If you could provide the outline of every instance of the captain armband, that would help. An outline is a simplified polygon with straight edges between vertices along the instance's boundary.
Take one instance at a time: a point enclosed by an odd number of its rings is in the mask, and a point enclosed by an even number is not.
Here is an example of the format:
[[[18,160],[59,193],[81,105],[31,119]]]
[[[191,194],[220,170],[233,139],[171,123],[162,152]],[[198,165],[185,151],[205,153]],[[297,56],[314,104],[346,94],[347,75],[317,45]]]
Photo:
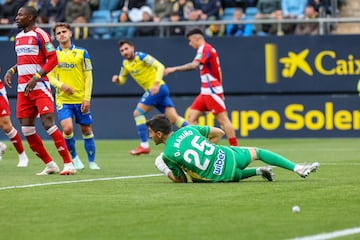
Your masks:
[[[171,171],[165,163],[162,158],[162,152],[155,160],[155,165],[158,170],[163,173],[164,173],[167,177],[168,175]]]

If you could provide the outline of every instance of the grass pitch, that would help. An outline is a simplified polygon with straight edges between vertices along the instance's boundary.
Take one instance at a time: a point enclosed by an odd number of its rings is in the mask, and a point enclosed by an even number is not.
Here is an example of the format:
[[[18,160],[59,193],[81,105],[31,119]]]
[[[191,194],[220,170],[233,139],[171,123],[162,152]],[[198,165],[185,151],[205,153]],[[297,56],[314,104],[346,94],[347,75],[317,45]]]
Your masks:
[[[28,168],[17,168],[17,155],[11,144],[6,142],[8,149],[0,163],[0,239],[35,239],[158,239],[290,239],[347,229],[360,227],[360,178],[359,139],[256,139],[240,139],[242,145],[262,147],[279,153],[298,163],[318,161],[321,165],[319,172],[310,175],[306,180],[291,172],[277,168],[273,169],[276,175],[276,182],[266,182],[259,176],[237,183],[201,184],[174,184],[158,173],[154,166],[154,158],[160,153],[163,146],[152,146],[152,154],[145,156],[129,156],[128,151],[137,145],[138,141],[97,141],[97,161],[101,168],[101,171],[91,171],[87,168],[73,176],[36,176],[35,173],[41,171],[44,166],[27,147],[27,142],[23,142],[31,160]],[[62,167],[62,163],[51,142],[45,142],[47,147],[57,163]],[[78,151],[82,161],[86,162],[82,142],[78,141]],[[360,239],[360,234],[351,234],[340,239]],[[299,204],[301,213],[292,213],[291,207]],[[252,166],[265,165],[260,162],[255,162]]]

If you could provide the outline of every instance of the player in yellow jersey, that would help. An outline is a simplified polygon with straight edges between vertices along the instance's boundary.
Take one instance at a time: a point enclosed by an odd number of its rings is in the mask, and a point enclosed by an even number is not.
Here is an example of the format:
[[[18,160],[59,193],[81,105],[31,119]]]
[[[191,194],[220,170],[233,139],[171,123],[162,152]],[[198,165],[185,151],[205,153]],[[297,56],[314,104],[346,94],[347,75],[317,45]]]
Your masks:
[[[148,130],[146,126],[145,114],[154,108],[154,107],[167,116],[172,124],[174,124],[179,128],[188,125],[187,121],[183,117],[179,116],[171,99],[170,96],[169,90],[163,79],[162,80],[165,66],[152,56],[143,52],[135,51],[135,47],[133,43],[127,40],[121,40],[118,45],[120,53],[124,58],[123,65],[119,74],[113,76],[112,81],[117,84],[121,85],[125,83],[129,74],[145,92],[140,99],[133,113],[141,143],[139,147],[130,151],[131,155],[149,154],[150,150],[148,139]]]
[[[77,153],[75,145],[75,139],[73,129],[73,118],[80,127],[89,164],[89,168],[93,170],[99,170],[100,168],[95,161],[96,148],[92,126],[92,117],[90,109],[90,105],[92,90],[93,79],[92,74],[92,64],[87,50],[74,45],[71,41],[72,33],[69,23],[57,23],[53,29],[56,39],[60,44],[56,50],[58,58],[58,65],[48,75],[51,85],[56,88],[56,104],[60,123],[63,129],[63,133],[76,170],[85,168]]]

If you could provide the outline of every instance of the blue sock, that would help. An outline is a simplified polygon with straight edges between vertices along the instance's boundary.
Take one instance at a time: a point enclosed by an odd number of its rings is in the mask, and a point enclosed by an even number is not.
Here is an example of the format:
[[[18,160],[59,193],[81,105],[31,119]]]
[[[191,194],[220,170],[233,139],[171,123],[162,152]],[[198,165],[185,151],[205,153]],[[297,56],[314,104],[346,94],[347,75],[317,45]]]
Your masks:
[[[183,127],[188,125],[188,123],[184,118],[179,116],[175,123],[175,125],[179,128]]]
[[[141,142],[147,142],[148,140],[148,130],[146,126],[146,119],[144,115],[140,115],[136,117],[135,116],[135,121],[138,132],[139,137],[140,137]]]
[[[88,161],[90,162],[94,162],[95,160],[96,149],[94,137],[94,136],[93,132],[92,134],[88,135],[87,136],[83,135],[84,143],[84,147],[88,157]]]
[[[76,141],[74,135],[74,133],[69,134],[71,135],[66,135],[64,132],[63,135],[65,139],[67,147],[70,153],[72,158],[75,158],[77,155],[75,143]]]

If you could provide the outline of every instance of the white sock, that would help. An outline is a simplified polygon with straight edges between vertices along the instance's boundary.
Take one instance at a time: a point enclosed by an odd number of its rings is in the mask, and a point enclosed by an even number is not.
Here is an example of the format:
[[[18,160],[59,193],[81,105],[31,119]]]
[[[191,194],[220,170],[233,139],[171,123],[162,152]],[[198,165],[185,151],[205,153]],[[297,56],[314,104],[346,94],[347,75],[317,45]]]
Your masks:
[[[293,171],[295,172],[301,168],[302,168],[302,165],[296,164]]]
[[[67,168],[73,168],[73,164],[71,163],[64,163],[64,169]]]
[[[55,167],[56,165],[54,161],[52,161],[48,163],[47,162],[46,166],[51,167]]]
[[[140,145],[141,147],[145,148],[149,148],[149,142],[141,142]]]
[[[26,155],[25,151],[20,154],[19,155],[19,160],[23,161],[27,161],[28,159],[27,155]]]

